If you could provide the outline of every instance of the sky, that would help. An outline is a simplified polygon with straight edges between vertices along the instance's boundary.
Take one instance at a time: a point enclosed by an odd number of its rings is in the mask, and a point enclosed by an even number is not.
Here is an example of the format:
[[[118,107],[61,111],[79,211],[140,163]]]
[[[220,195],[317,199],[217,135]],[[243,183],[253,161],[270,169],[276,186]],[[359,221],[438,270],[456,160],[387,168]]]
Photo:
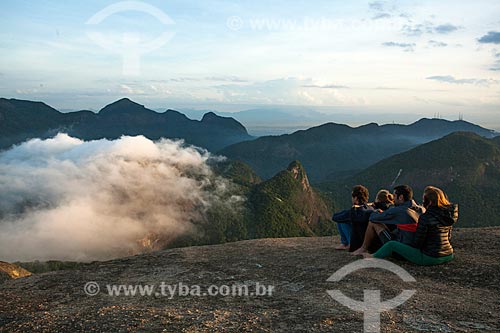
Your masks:
[[[407,114],[406,122],[437,115],[454,120],[462,113],[465,119],[500,131],[500,2],[492,0],[464,1],[271,1],[178,0],[122,1],[40,1],[3,0],[0,5],[0,97],[43,101],[60,110],[98,109],[124,96],[154,109],[185,108],[237,111],[249,108],[275,106],[305,106],[326,113],[363,114],[368,122],[377,121],[377,114]]]

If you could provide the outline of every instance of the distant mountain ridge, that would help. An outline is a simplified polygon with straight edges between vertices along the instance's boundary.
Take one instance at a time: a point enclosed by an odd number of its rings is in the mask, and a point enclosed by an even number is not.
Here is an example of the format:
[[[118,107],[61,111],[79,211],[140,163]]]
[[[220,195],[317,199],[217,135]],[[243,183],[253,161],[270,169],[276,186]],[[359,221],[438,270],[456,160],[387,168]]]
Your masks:
[[[201,119],[204,114],[209,111],[215,112],[218,115],[231,117],[242,123],[249,131],[252,135],[259,136],[264,136],[290,134],[298,130],[305,130],[309,128],[332,122],[339,124],[349,124],[354,127],[360,126],[372,121],[379,124],[407,124],[413,117],[413,121],[426,117],[421,113],[408,113],[402,111],[398,113],[378,111],[373,110],[369,111],[360,107],[315,107],[284,105],[260,106],[241,105],[237,106],[231,106],[231,110],[238,109],[241,111],[228,111],[204,109],[196,109],[180,107],[180,111],[193,119]],[[484,122],[483,126],[500,130],[498,122]]]
[[[97,113],[89,111],[79,111],[68,113],[62,113],[43,103],[12,99],[0,98],[0,149],[6,148],[12,145],[34,137],[48,137],[60,131],[85,140],[105,138],[113,139],[125,135],[144,135],[151,139],[158,139],[162,137],[183,139],[188,143],[214,151],[221,149],[231,144],[252,139],[243,125],[231,118],[217,116],[213,113],[207,113],[201,121],[188,119],[183,113],[169,109],[162,113],[151,110],[126,98],[121,99],[104,107]]]
[[[255,139],[249,135],[245,127],[233,118],[221,117],[212,112],[205,113],[201,120],[192,120],[182,113],[171,109],[161,113],[149,109],[125,97],[104,107],[97,113],[89,111],[79,111],[68,113],[62,113],[44,103],[0,98],[0,149],[4,149],[12,145],[34,137],[44,138],[52,136],[61,131],[86,140],[105,138],[113,139],[125,135],[143,135],[154,140],[162,137],[184,139],[187,143],[202,147],[225,156],[233,160],[239,160],[246,163],[263,179],[268,179],[287,167],[291,160],[300,160],[308,171],[310,180],[314,183],[348,177],[385,158],[457,131],[469,131],[484,137],[494,137],[494,132],[463,120],[451,121],[440,119],[422,119],[410,125],[387,124],[383,125],[372,123],[357,127],[333,123],[329,123],[288,134],[277,136],[266,136]]]
[[[230,158],[243,161],[252,167],[258,175],[265,179],[269,178],[288,164],[290,160],[299,159],[308,170],[310,179],[315,182],[345,177],[352,175],[385,158],[457,131],[469,131],[484,137],[492,137],[496,134],[492,131],[462,120],[456,121],[450,121],[439,119],[428,119],[424,118],[410,125],[400,125],[394,124],[380,125],[373,123],[357,127],[333,123],[328,123],[305,130],[298,131],[292,134],[261,137],[255,140],[238,143],[223,149],[220,153]]]

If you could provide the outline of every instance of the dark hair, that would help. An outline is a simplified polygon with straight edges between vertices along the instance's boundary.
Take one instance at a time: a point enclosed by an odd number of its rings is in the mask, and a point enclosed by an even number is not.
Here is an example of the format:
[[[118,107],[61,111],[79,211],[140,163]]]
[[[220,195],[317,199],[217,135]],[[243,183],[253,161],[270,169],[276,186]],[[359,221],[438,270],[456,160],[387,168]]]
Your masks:
[[[369,198],[369,192],[367,188],[365,186],[361,185],[355,185],[352,189],[352,197],[356,197],[358,199],[359,203],[367,203]]]
[[[413,191],[411,187],[407,185],[399,185],[394,188],[394,190],[396,197],[400,197],[398,196],[403,195],[404,201],[409,201],[413,199]]]
[[[382,189],[377,194],[375,202],[386,204],[394,204],[394,196],[388,190]]]

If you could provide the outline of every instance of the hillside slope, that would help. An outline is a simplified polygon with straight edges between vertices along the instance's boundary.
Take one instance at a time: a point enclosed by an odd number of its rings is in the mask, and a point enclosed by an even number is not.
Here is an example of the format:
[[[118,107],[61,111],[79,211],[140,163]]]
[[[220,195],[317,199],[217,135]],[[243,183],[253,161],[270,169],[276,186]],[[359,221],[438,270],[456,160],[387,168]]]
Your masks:
[[[350,297],[361,300],[364,289],[381,289],[384,300],[394,297],[404,289],[416,289],[416,294],[402,306],[381,314],[381,332],[498,332],[500,328],[500,305],[497,300],[500,289],[500,262],[490,254],[500,252],[500,228],[456,230],[453,239],[457,259],[443,266],[419,267],[394,259],[417,280],[416,284],[403,282],[392,273],[370,269],[353,273],[337,284],[326,281],[334,272],[355,259],[346,253],[332,250],[338,239],[328,237],[318,238],[267,239],[237,242],[223,245],[174,249],[104,262],[94,262],[76,270],[52,272],[0,283],[0,331],[19,332],[81,332],[85,331],[128,332],[160,331],[181,332],[363,332],[363,315],[348,309],[327,296],[326,290],[339,289]],[[182,282],[187,285],[199,285],[205,289],[211,285],[231,285],[236,283],[274,285],[276,291],[270,296],[235,297],[231,296],[176,296],[170,299],[163,297],[114,297],[102,292],[95,296],[84,295],[83,286],[90,281],[97,281],[105,292],[105,284],[143,284],[158,285],[162,282],[172,285]]]

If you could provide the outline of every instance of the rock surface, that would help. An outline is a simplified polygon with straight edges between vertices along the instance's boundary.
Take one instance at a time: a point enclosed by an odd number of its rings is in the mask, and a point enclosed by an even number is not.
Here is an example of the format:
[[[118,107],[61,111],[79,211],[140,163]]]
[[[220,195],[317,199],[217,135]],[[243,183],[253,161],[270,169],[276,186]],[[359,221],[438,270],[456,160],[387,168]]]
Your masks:
[[[456,259],[446,265],[431,267],[421,267],[397,260],[391,260],[405,269],[416,279],[416,283],[405,283],[392,273],[376,269],[365,269],[351,274],[339,282],[326,282],[335,271],[356,259],[344,252],[336,252],[333,248],[339,240],[335,237],[250,240],[221,245],[174,249],[104,262],[94,262],[76,270],[52,272],[4,282],[0,286],[0,331],[19,332],[76,332],[80,331],[139,332],[363,332],[363,315],[339,304],[327,294],[327,290],[338,289],[350,297],[363,300],[363,289],[380,289],[384,300],[395,297],[404,289],[416,289],[415,295],[404,304],[381,315],[381,332],[500,332],[500,326],[500,262],[496,256],[500,248],[500,228],[455,230],[453,241],[456,251]],[[257,283],[275,286],[273,296],[176,296],[172,298],[157,296],[109,296],[106,291],[106,284],[159,285],[162,281],[168,284],[200,285],[202,291],[212,285],[230,285],[241,283],[253,286]],[[84,284],[95,280],[101,287],[101,292],[94,297],[84,294]]]
[[[13,264],[1,261],[0,262],[0,283],[1,283],[8,280],[15,279],[23,277],[31,276],[31,272],[28,271],[23,268]]]

